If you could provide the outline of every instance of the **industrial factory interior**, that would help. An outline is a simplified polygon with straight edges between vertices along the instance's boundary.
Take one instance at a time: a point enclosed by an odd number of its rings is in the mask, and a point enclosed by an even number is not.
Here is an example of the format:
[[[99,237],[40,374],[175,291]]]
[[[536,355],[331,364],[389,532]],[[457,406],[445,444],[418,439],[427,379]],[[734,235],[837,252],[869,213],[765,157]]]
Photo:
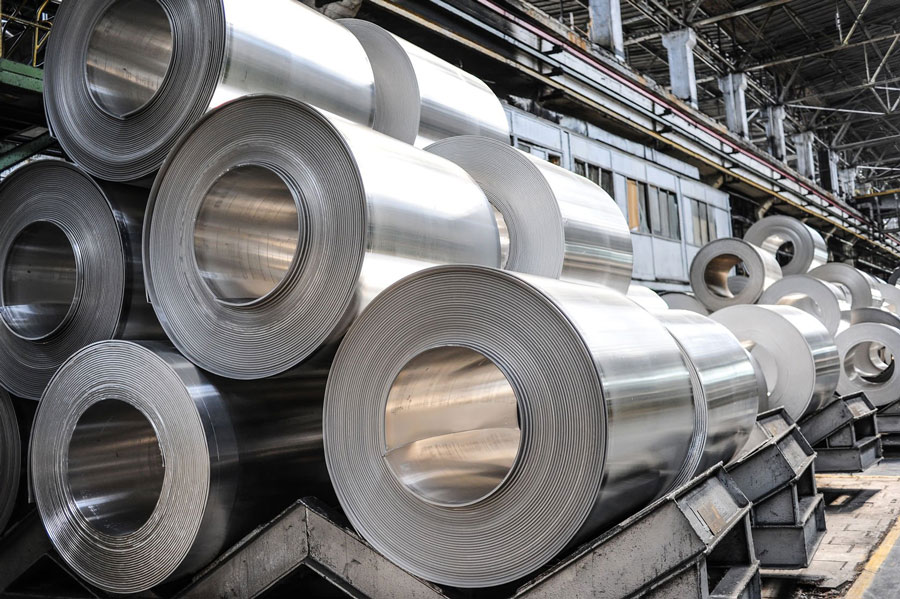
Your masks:
[[[900,0],[0,0],[0,599],[306,599],[900,599],[900,38]]]

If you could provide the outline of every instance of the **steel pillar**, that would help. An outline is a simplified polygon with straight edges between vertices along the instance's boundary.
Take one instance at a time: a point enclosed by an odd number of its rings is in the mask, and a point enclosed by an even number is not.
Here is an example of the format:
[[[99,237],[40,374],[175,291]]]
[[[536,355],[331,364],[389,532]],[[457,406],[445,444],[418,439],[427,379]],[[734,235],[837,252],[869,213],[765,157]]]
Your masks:
[[[610,51],[621,59],[625,59],[624,44],[624,38],[622,24],[620,0],[589,0],[590,28],[590,38],[591,42]]]
[[[813,146],[814,140],[814,134],[810,131],[806,131],[793,136],[792,141],[794,142],[797,156],[797,170],[799,174],[810,179],[814,179],[815,173],[815,169],[814,150]]]
[[[779,160],[785,161],[787,156],[784,126],[785,115],[785,107],[782,105],[774,105],[767,108],[768,116],[766,126],[767,135],[769,146],[769,153]]]
[[[691,28],[667,33],[662,36],[662,42],[667,49],[670,74],[670,83],[672,94],[696,107],[698,106],[698,98],[693,49],[697,42],[696,32]]]
[[[717,80],[724,97],[725,105],[727,126],[730,131],[744,138],[749,138],[749,124],[746,107],[746,99],[745,92],[748,84],[746,74],[742,73],[731,73]]]

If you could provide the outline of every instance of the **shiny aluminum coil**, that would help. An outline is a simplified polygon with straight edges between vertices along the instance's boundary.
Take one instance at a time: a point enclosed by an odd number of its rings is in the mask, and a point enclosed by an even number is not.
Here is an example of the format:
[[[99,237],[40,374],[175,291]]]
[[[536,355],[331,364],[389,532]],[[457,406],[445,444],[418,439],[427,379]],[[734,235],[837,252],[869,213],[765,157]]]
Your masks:
[[[460,168],[450,162],[346,120],[334,123],[312,107],[286,98],[257,96],[236,100],[208,114],[179,143],[162,168],[151,193],[144,249],[149,296],[165,330],[182,353],[208,371],[234,379],[255,379],[279,374],[334,346],[352,320],[374,294],[429,261],[499,265],[500,247],[497,227],[489,203],[476,183]]]
[[[488,137],[509,144],[510,140],[509,124],[503,107],[496,95],[483,81],[371,22],[357,19],[342,19],[338,22],[346,27],[359,41],[365,49],[375,75],[375,119],[380,131],[390,132],[396,138],[423,148],[436,140],[462,135],[476,135]]]
[[[877,407],[888,405],[900,399],[900,369],[896,369],[896,357],[900,357],[900,329],[885,324],[875,323],[863,323],[852,326],[837,336],[836,342],[841,361],[840,380],[837,389],[838,394],[846,394],[864,392],[870,401]]]
[[[900,329],[900,315],[878,308],[859,308],[861,309],[852,310],[850,314],[850,325],[856,325],[862,323],[878,323],[887,325],[895,328]]]
[[[900,314],[900,288],[883,282],[877,282],[876,286],[883,299],[882,309],[896,314]]]
[[[755,366],[749,354],[733,334],[724,326],[702,315],[682,310],[669,310],[656,315],[682,349],[691,369],[699,421],[703,421],[702,427],[695,428],[695,435],[700,432],[699,444],[700,448],[693,469],[686,472],[685,482],[720,462],[729,463],[745,444],[755,424],[760,402],[766,399],[760,395],[761,391]]]
[[[900,281],[900,268],[896,268],[890,275],[888,279],[887,283],[893,285],[897,285]]]
[[[0,384],[15,396],[38,400],[53,373],[73,352],[95,341],[114,338],[151,339],[164,336],[145,296],[140,254],[141,228],[147,191],[117,184],[99,183],[75,166],[56,159],[27,164],[6,178],[0,188],[0,296]]]
[[[669,308],[668,304],[655,292],[645,286],[632,282],[626,295],[632,301],[648,311],[653,312],[667,311]]]
[[[358,532],[397,565],[430,581],[460,587],[487,587],[514,581],[538,569],[563,550],[633,513],[671,488],[687,459],[695,419],[689,370],[676,343],[656,318],[618,293],[600,286],[587,286],[482,267],[453,265],[433,268],[409,276],[377,297],[352,327],[338,351],[329,376],[324,413],[324,438],[329,471],[342,507]]]
[[[311,371],[289,377],[249,383],[219,379],[194,367],[167,343],[110,341],[85,347],[62,366],[49,385],[37,411],[30,450],[32,482],[37,507],[51,541],[64,561],[86,581],[114,594],[134,593],[196,572],[248,532],[306,494],[332,497],[323,458],[321,430],[321,410],[326,371]]]
[[[774,256],[747,242],[736,238],[724,238],[711,242],[699,250],[691,264],[690,273],[690,281],[695,297],[711,311],[717,310],[734,305],[755,303],[764,291],[782,276],[780,268]],[[745,286],[728,283],[733,271],[739,265],[743,266],[747,280]]]
[[[746,305],[727,308],[713,314],[712,318],[724,325],[732,332],[757,361],[764,374],[768,391],[767,401],[760,401],[760,412],[783,406],[791,417],[796,420],[824,406],[830,401],[838,382],[840,363],[833,337],[818,319],[796,307],[781,305]]]
[[[846,289],[808,275],[791,275],[776,282],[763,293],[758,302],[760,304],[772,304],[793,306],[814,316],[823,323],[831,334],[835,335],[848,326],[850,318],[850,300]]]
[[[848,264],[835,262],[824,265],[810,271],[809,275],[845,288],[849,295],[852,309],[873,307],[881,308],[883,299],[878,284],[874,277]]]
[[[12,400],[5,391],[0,390],[0,535],[5,530],[15,507],[19,492],[20,486],[22,458],[22,441],[19,430],[19,424]]]
[[[664,292],[660,296],[670,309],[677,310],[685,310],[706,316],[709,315],[709,310],[698,300],[692,295],[686,293],[674,292]]]
[[[338,115],[363,124],[373,124],[375,97],[373,71],[362,46],[346,29],[312,9],[292,0],[195,0],[80,0],[61,4],[48,46],[45,74],[45,107],[52,131],[71,158],[89,172],[105,180],[127,181],[145,178],[158,169],[178,138],[205,112],[229,100],[250,93],[272,93],[303,100]]]
[[[599,186],[587,179],[495,140],[474,136],[462,136],[440,141],[428,147],[427,151],[446,158],[464,168],[479,184],[495,210],[504,249],[503,268],[519,272],[569,280],[602,284],[622,292],[627,291],[632,276],[633,254],[630,230],[623,214],[613,199]]]
[[[828,248],[821,234],[802,222],[792,217],[781,215],[765,217],[752,225],[744,235],[744,239],[775,256],[780,252],[790,252],[790,259],[780,267],[785,276],[805,273],[828,262]]]

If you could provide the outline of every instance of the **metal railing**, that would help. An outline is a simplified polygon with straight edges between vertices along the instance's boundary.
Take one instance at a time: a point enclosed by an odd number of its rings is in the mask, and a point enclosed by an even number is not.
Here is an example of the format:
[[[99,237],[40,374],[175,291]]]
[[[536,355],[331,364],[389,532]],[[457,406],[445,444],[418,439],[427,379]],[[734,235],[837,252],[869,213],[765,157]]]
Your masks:
[[[5,40],[10,23],[15,23],[24,27],[25,31],[19,35],[28,35],[32,41],[32,47],[30,64],[35,67],[39,67],[39,57],[49,38],[52,25],[52,19],[47,9],[52,0],[43,0],[35,11],[33,18],[26,15],[26,2],[21,2],[13,6],[11,12],[4,12],[4,1],[0,0],[0,58],[7,58],[7,51]]]

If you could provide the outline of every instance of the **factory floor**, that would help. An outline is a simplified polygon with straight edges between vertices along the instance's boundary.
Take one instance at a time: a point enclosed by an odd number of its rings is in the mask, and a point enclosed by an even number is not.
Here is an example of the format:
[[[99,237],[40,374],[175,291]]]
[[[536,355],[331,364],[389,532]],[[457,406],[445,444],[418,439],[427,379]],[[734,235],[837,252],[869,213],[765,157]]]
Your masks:
[[[887,456],[881,463],[860,474],[817,474],[817,483],[826,500],[827,532],[809,567],[801,570],[763,570],[764,582],[763,598],[768,599],[805,599],[810,598],[879,599],[900,598],[900,453]]]

